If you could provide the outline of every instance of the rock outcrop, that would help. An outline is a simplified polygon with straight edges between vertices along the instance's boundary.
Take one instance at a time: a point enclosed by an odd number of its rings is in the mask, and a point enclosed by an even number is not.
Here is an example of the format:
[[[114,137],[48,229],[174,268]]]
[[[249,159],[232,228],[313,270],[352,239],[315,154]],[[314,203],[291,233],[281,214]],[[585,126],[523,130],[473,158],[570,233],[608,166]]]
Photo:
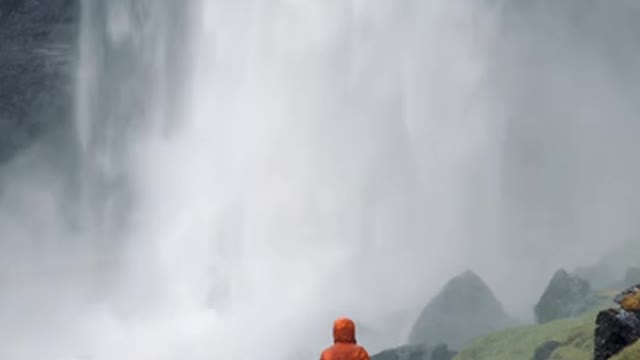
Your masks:
[[[614,299],[616,306],[612,308],[602,311],[597,315],[596,324],[594,346],[594,360],[606,360],[633,344],[640,339],[640,285],[636,285],[624,291]]]
[[[449,344],[453,349],[460,349],[473,338],[506,328],[516,323],[505,312],[503,307],[486,284],[474,272],[468,271],[463,274],[454,278],[447,283],[439,294],[430,301],[423,310],[414,325],[409,336],[409,344],[420,344],[433,345],[443,343]]]
[[[599,299],[596,294],[592,290],[588,282],[576,275],[572,275],[561,269],[556,272],[539,301],[534,308],[535,315],[538,323],[544,323],[558,319],[577,316],[591,309],[598,303]]]
[[[430,347],[425,345],[407,345],[392,349],[383,351],[371,357],[371,360],[451,360],[455,357],[457,353],[451,350],[444,344],[440,344],[434,347]]]

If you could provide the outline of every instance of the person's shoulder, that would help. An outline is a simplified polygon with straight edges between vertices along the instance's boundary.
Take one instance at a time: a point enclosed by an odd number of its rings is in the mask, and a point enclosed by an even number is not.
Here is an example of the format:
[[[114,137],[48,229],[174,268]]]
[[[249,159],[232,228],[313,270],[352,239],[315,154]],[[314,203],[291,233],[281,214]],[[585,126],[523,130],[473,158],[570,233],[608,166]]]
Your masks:
[[[358,349],[358,351],[360,358],[365,359],[369,359],[369,355],[367,351],[364,347],[360,345],[356,345]]]
[[[335,344],[327,347],[323,350],[322,351],[320,356],[320,360],[331,360],[334,358],[337,351]]]

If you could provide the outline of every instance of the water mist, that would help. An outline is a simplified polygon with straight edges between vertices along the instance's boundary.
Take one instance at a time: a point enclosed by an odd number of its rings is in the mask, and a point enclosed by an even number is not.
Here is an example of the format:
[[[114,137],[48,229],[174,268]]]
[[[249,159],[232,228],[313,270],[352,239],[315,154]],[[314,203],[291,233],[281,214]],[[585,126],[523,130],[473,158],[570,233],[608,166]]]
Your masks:
[[[34,147],[3,167],[0,218],[6,274],[4,281],[10,295],[0,301],[3,338],[9,339],[0,353],[6,359],[290,359],[315,356],[329,343],[332,318],[348,314],[360,324],[360,340],[372,352],[402,343],[417,312],[449,277],[469,267],[479,272],[513,311],[528,312],[550,273],[558,267],[592,260],[601,250],[591,221],[604,207],[585,208],[586,200],[564,199],[572,179],[590,178],[576,196],[598,189],[591,199],[608,198],[617,210],[634,208],[620,199],[630,190],[610,197],[593,167],[578,161],[599,148],[589,145],[603,127],[594,122],[566,125],[564,133],[577,134],[572,143],[521,114],[536,114],[555,125],[559,113],[581,116],[574,106],[585,92],[575,91],[573,80],[558,81],[556,97],[530,96],[531,89],[517,84],[545,84],[545,76],[532,76],[521,41],[540,46],[538,54],[561,53],[542,39],[548,28],[508,28],[513,9],[499,1],[277,0],[272,1],[230,0],[83,0],[78,41],[74,130],[68,139],[74,150],[63,165],[51,162],[47,147]],[[540,148],[575,151],[562,160],[582,164],[576,168],[533,166],[517,156],[542,140]],[[632,235],[631,219],[605,215],[605,225]],[[617,84],[604,70],[585,81],[589,84]],[[543,214],[554,208],[562,227],[544,214],[531,226],[530,211]],[[570,258],[583,237],[590,250],[576,259]],[[581,62],[584,73],[609,67]],[[620,162],[615,177],[629,179]],[[602,92],[603,108],[616,107]],[[557,251],[549,258],[547,245],[557,243]],[[540,63],[551,64],[556,60],[540,55]],[[581,54],[578,50],[564,46],[565,54]],[[622,139],[622,129],[606,139]],[[533,176],[541,168],[546,176]]]

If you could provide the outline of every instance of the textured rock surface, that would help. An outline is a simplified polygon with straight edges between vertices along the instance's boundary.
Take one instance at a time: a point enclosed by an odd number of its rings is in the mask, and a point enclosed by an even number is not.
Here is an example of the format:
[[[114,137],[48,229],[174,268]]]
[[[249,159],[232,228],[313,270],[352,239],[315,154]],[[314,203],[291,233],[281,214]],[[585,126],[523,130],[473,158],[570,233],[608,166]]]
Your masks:
[[[538,323],[543,323],[562,318],[577,316],[592,308],[598,303],[598,299],[587,281],[575,275],[571,275],[564,270],[559,270],[554,275],[534,310]]]
[[[609,309],[599,313],[596,320],[596,325],[594,345],[594,360],[606,360],[640,339],[640,315],[623,311],[618,311],[613,309]]]
[[[640,339],[640,283],[624,290],[614,298],[615,307],[600,312],[597,317],[596,324],[594,346],[594,359],[599,360],[608,359],[636,342]]]
[[[511,326],[515,323],[505,312],[501,304],[481,278],[472,272],[468,271],[456,277],[446,284],[440,293],[425,307],[411,330],[409,337],[409,344],[424,344],[431,345],[443,343],[449,344],[453,349],[460,349],[471,339]]]

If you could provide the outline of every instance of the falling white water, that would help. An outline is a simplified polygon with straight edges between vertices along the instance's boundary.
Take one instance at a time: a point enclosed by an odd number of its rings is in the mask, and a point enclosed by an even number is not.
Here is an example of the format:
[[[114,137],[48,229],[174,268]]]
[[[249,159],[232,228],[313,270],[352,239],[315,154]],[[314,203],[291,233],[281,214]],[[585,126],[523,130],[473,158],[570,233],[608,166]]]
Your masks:
[[[629,71],[620,77],[619,68],[635,69],[634,36],[621,40],[624,29],[601,34],[593,24],[609,29],[631,14],[622,3],[592,6],[576,18],[586,32],[576,31],[555,1],[528,6],[517,1],[377,0],[82,0],[76,73],[75,123],[64,154],[41,143],[0,167],[0,338],[0,358],[13,360],[212,359],[311,359],[330,342],[330,322],[338,315],[352,316],[359,325],[359,340],[372,352],[402,343],[417,312],[450,276],[468,267],[479,272],[512,312],[529,313],[552,271],[594,261],[599,253],[621,239],[637,235],[636,146],[639,83]]]
[[[77,132],[83,151],[82,199],[93,238],[108,239],[117,249],[104,291],[109,294],[96,318],[83,319],[85,339],[75,341],[91,359],[264,358],[312,357],[328,343],[331,317],[348,313],[375,333],[360,335],[372,351],[402,342],[407,323],[387,324],[389,331],[382,331],[380,315],[408,307],[407,299],[434,293],[426,284],[441,284],[442,276],[464,266],[464,255],[446,265],[437,259],[445,252],[456,253],[458,201],[466,162],[489,141],[481,108],[465,100],[479,90],[484,61],[477,49],[490,32],[488,15],[475,6],[444,1],[190,1],[179,5],[170,1],[85,1],[83,5],[78,73]]]
[[[5,189],[0,226],[9,242],[1,243],[8,258],[5,286],[13,291],[2,302],[2,359],[31,359],[283,359],[313,357],[330,342],[330,324],[334,316],[350,315],[360,324],[360,341],[372,352],[402,343],[416,310],[455,272],[476,265],[503,274],[509,263],[478,255],[496,253],[500,237],[498,205],[469,214],[470,185],[482,185],[484,197],[497,199],[502,131],[493,91],[487,91],[487,58],[492,49],[498,9],[482,2],[358,0],[291,1],[207,0],[198,1],[142,0],[82,1],[76,92],[75,140],[79,148],[69,190],[48,166],[12,164],[12,181]],[[28,176],[20,176],[21,167],[39,169]],[[519,289],[526,296],[539,290]],[[483,225],[477,234],[470,223]]]

